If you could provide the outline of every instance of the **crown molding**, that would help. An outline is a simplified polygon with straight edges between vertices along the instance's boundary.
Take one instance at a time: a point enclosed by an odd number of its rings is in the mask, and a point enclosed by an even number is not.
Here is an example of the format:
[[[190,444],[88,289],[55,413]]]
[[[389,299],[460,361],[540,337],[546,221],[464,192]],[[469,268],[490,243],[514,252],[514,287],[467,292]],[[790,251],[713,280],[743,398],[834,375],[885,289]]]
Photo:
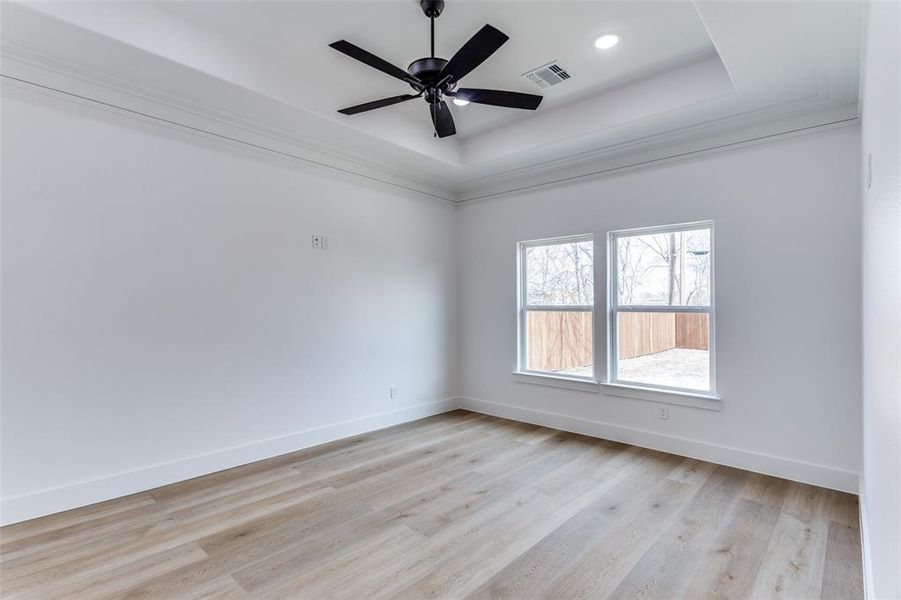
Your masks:
[[[101,109],[111,110],[132,118],[178,128],[216,140],[276,154],[321,169],[362,179],[368,182],[391,187],[446,203],[453,203],[456,199],[455,190],[446,183],[424,178],[412,178],[405,172],[371,160],[318,144],[280,128],[229,112],[196,105],[182,98],[167,96],[140,87],[131,82],[93,71],[75,64],[31,51],[5,42],[0,50],[0,74],[5,84],[28,88],[71,101],[89,104]]]
[[[135,118],[185,130],[216,140],[274,154],[302,162],[313,167],[450,204],[464,204],[543,187],[607,176],[624,171],[775,140],[785,136],[797,135],[831,127],[855,124],[859,119],[858,102],[845,102],[831,96],[828,82],[818,81],[816,92],[808,96],[661,132],[606,145],[590,150],[510,169],[468,180],[439,179],[423,173],[415,178],[406,170],[310,141],[299,134],[231,112],[213,109],[176,97],[60,59],[4,42],[0,54],[0,70],[4,83],[30,88],[72,101],[88,104]]]
[[[733,150],[747,145],[774,141],[782,137],[807,133],[823,128],[856,124],[859,120],[858,102],[848,100],[831,88],[828,77],[818,73],[815,89],[808,95],[707,119],[685,126],[680,126],[638,137],[627,137],[593,149],[477,178],[461,183],[456,199],[458,203],[472,202],[537,188],[610,175],[629,169],[635,169],[716,152]]]
[[[545,187],[610,176],[618,173],[740,148],[833,128],[859,124],[857,102],[824,108],[821,102],[804,102],[787,111],[783,107],[757,110],[705,123],[677,129],[614,145],[501,173],[465,184],[455,200],[459,204],[471,203]]]

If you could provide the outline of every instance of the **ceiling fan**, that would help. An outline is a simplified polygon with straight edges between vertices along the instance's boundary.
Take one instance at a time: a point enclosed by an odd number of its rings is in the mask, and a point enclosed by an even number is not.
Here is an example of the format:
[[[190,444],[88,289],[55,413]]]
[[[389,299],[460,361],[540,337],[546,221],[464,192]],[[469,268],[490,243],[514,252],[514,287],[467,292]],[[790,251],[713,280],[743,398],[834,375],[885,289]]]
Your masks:
[[[416,93],[399,95],[341,109],[337,112],[347,115],[352,115],[397,104],[411,99],[423,97],[428,104],[436,136],[442,138],[456,134],[453,118],[444,98],[445,96],[469,102],[520,109],[535,110],[542,100],[541,96],[510,91],[470,88],[456,88],[458,82],[488,58],[510,38],[487,23],[448,60],[435,56],[435,19],[439,17],[445,5],[445,0],[420,0],[420,7],[431,23],[431,56],[413,61],[405,71],[345,40],[335,41],[330,47],[410,85]]]

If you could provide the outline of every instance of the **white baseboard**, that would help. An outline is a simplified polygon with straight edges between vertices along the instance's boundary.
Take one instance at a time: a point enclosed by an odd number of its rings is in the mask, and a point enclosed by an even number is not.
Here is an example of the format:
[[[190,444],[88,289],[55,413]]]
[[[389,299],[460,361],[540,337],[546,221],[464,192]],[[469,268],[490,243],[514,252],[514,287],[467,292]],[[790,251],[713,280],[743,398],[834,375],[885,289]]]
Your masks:
[[[869,535],[868,518],[866,497],[863,484],[861,482],[858,499],[861,539],[862,570],[864,583],[865,600],[877,600],[873,586],[873,578]]]
[[[460,407],[475,412],[634,445],[805,483],[856,494],[858,490],[858,473],[831,467],[675,436],[597,421],[577,418],[565,415],[472,398],[460,398]]]
[[[459,408],[458,399],[445,399],[309,429],[287,435],[165,463],[150,466],[101,478],[3,499],[0,503],[0,524],[4,525],[79,507],[155,488],[161,486],[291,452],[347,437],[442,413]]]
[[[453,398],[417,405],[301,431],[287,435],[95,479],[0,500],[0,525],[10,524],[139,492],[348,437],[461,408],[471,411],[653,449],[856,494],[858,490],[858,476],[855,472],[659,433],[473,398]],[[867,570],[869,559],[866,529],[865,502],[862,498],[861,507],[864,565]],[[872,580],[865,569],[868,585]]]

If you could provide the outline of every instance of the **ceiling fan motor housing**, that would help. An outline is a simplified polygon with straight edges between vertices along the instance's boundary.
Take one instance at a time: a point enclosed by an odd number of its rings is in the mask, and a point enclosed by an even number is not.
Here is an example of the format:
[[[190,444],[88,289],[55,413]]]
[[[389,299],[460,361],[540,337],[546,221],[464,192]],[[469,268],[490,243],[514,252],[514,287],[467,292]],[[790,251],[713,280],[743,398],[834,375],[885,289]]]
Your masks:
[[[438,81],[438,76],[448,61],[446,59],[434,57],[421,58],[413,62],[408,66],[407,71],[428,86],[434,85]]]

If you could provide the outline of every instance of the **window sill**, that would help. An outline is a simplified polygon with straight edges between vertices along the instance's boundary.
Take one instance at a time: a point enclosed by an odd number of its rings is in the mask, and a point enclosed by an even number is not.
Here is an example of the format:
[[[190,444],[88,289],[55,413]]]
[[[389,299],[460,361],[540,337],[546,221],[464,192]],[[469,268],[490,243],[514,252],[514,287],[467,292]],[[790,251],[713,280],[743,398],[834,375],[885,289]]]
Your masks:
[[[605,382],[600,384],[603,388],[603,393],[607,395],[648,401],[667,404],[685,406],[717,411],[722,411],[722,398],[714,395],[702,393],[680,392],[626,384]]]
[[[528,372],[514,371],[513,378],[514,382],[547,386],[565,389],[594,393],[598,393],[599,389],[599,383],[593,380]]]

